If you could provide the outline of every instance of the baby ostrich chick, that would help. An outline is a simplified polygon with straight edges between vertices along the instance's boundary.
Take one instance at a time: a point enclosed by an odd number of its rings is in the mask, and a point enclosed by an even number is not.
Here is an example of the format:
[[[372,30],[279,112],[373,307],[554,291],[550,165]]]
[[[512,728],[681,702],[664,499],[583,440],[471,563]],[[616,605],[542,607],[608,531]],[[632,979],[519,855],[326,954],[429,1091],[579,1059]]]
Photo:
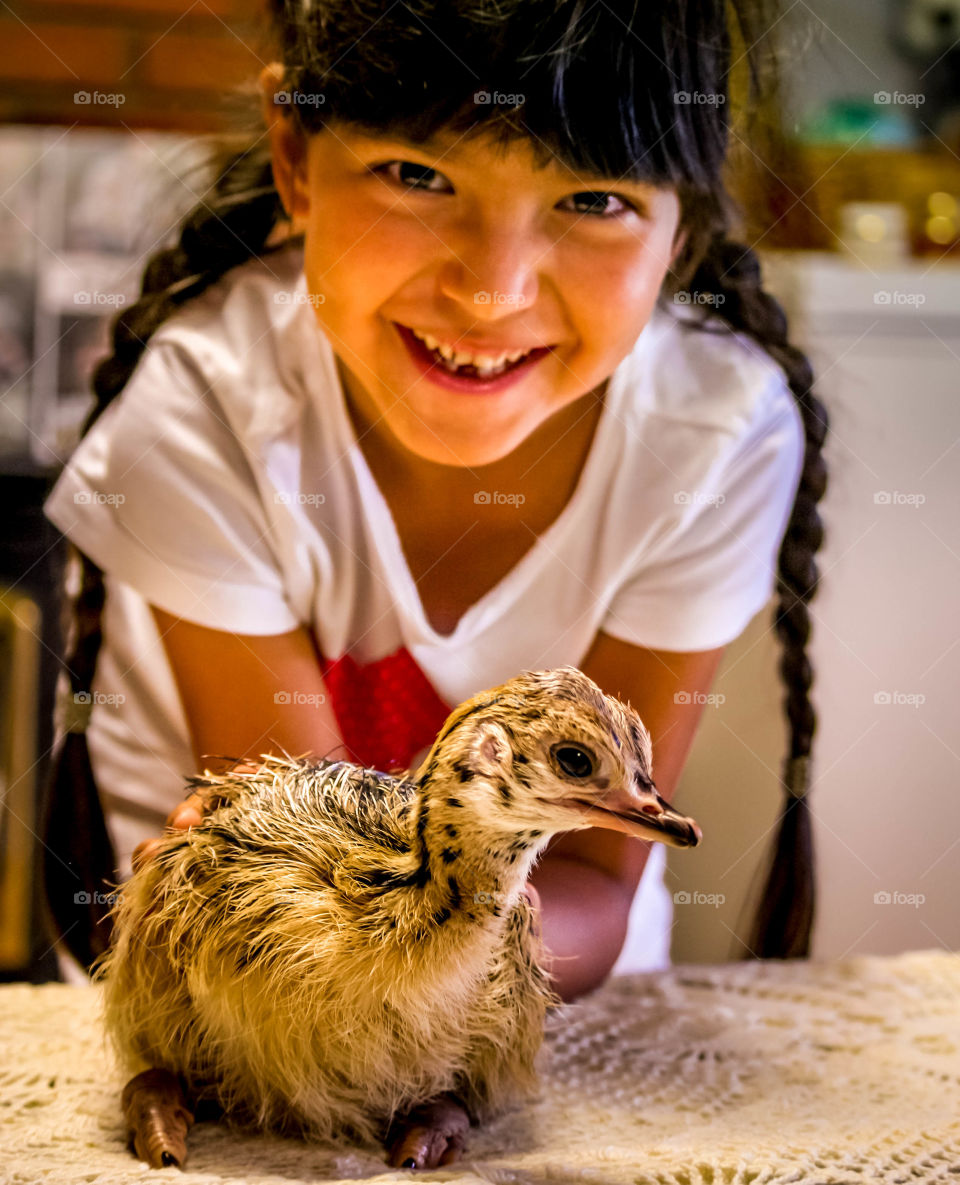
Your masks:
[[[350,763],[266,757],[252,770],[189,779],[215,806],[197,827],[166,835],[158,852],[125,883],[114,910],[114,940],[95,971],[104,986],[105,1024],[126,1071],[137,1074],[124,1089],[123,1102],[133,1150],[154,1167],[186,1163],[186,1138],[197,1104],[205,1102],[231,1122],[327,1142],[334,1137],[385,1143],[392,1167],[432,1168],[458,1159],[470,1124],[481,1124],[537,1090],[534,1059],[542,1043],[546,1009],[558,1004],[524,884],[541,851],[556,833],[597,826],[680,847],[697,846],[701,830],[659,797],[651,779],[651,739],[638,715],[572,666],[522,674],[461,704],[448,718],[419,770],[392,777]]]

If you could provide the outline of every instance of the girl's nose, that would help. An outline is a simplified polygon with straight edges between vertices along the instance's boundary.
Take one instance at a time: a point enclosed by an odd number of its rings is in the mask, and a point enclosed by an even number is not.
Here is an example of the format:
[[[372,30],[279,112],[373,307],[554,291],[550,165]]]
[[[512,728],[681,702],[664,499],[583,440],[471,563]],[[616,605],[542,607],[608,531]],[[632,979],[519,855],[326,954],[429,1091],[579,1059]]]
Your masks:
[[[495,322],[515,317],[518,311],[532,308],[537,299],[542,271],[546,263],[547,246],[535,237],[493,229],[472,234],[451,245],[450,256],[441,270],[440,289],[443,296],[455,301],[477,321]]]

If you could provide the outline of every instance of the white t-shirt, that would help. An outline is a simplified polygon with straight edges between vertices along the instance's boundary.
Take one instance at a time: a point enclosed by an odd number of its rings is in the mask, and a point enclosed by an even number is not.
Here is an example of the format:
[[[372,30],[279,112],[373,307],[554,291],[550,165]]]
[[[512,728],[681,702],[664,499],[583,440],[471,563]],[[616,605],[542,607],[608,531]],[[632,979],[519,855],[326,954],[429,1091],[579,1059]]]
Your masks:
[[[723,646],[737,637],[774,592],[777,553],[798,485],[804,446],[802,422],[781,368],[745,336],[685,330],[673,315],[658,309],[612,375],[587,461],[570,502],[512,570],[463,614],[451,636],[438,635],[426,619],[392,517],[355,438],[331,348],[308,302],[301,246],[238,266],[159,326],[124,389],[80,443],[43,506],[47,517],[106,572],[105,640],[98,660],[88,742],[119,860],[126,872],[133,845],[160,832],[165,814],[185,796],[185,776],[197,772],[182,707],[148,603],[205,627],[266,636],[306,625],[316,640],[335,711],[358,759],[389,769],[431,741],[449,708],[526,669],[580,664],[599,630],[638,645],[682,652]],[[672,904],[662,880],[665,850],[655,843],[632,910],[630,933],[616,971],[668,965]],[[357,737],[364,707],[378,697],[404,742],[394,751],[367,749]],[[394,703],[398,686],[413,688],[408,713]]]

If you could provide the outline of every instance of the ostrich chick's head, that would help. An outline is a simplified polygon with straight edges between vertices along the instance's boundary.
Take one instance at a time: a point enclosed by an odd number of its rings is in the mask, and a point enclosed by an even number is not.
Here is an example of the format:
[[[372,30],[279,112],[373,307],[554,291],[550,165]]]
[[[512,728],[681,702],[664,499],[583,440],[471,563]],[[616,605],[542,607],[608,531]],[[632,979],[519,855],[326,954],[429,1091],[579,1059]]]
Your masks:
[[[440,766],[449,766],[450,779],[490,831],[508,833],[535,827],[544,835],[592,827],[606,828],[676,847],[696,847],[703,835],[695,821],[677,812],[659,796],[652,780],[652,748],[649,734],[637,712],[613,696],[606,695],[589,677],[573,666],[544,671],[528,671],[463,703],[446,721],[434,745],[414,779],[422,783],[436,775]]]

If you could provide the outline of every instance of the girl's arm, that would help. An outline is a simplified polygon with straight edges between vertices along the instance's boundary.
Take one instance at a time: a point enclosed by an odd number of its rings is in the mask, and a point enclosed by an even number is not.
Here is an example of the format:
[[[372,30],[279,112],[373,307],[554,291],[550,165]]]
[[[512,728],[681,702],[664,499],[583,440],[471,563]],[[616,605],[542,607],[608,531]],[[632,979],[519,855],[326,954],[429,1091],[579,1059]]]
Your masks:
[[[221,772],[231,763],[201,756],[207,754],[256,759],[263,753],[281,754],[281,747],[294,757],[309,753],[337,758],[346,755],[333,710],[327,699],[318,656],[310,634],[303,626],[280,636],[237,635],[192,624],[151,606],[174,676],[190,732],[197,768]],[[196,792],[179,804],[167,817],[167,826],[187,827],[200,823],[205,803]],[[133,851],[134,864],[152,855],[160,838],[142,841]]]
[[[216,768],[202,754],[257,758],[262,753],[279,753],[282,745],[293,757],[311,750],[317,757],[332,754],[343,743],[321,672],[318,655],[309,632],[303,626],[282,635],[240,635],[206,628],[177,618],[151,606],[178,688],[199,767]]]
[[[559,994],[567,1001],[597,987],[607,978],[621,951],[626,934],[630,908],[650,850],[649,842],[614,831],[591,828],[559,835],[549,846],[529,879],[540,895],[544,944],[558,960],[553,969]],[[653,776],[659,795],[670,802],[692,743],[703,708],[697,694],[708,692],[725,648],[694,652],[658,651],[632,645],[600,632],[579,667],[605,691],[633,705],[651,734],[653,753]]]

